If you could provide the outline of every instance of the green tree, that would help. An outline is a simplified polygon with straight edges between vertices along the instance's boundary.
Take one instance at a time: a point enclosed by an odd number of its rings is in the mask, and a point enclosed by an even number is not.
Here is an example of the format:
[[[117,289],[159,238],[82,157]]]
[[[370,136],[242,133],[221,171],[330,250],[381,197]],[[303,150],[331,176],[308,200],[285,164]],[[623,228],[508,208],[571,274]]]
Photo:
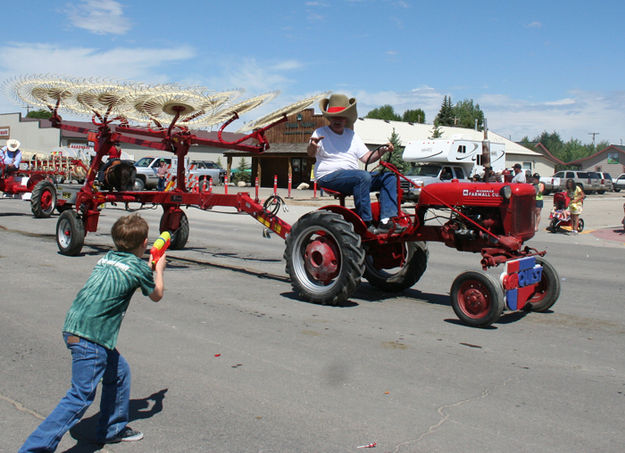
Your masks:
[[[410,109],[412,110],[407,110],[403,113],[402,117],[402,121],[407,122],[425,124],[425,112],[421,109]]]
[[[478,130],[483,130],[484,118],[484,112],[480,109],[479,104],[474,104],[473,99],[465,99],[455,104],[453,108],[454,118],[454,125],[458,127],[469,128],[474,128],[477,119]]]
[[[26,116],[28,118],[43,119],[47,119],[51,118],[52,114],[49,110],[44,109],[40,109],[38,110],[33,110],[28,112]]]
[[[393,128],[392,134],[389,138],[389,142],[393,143],[394,151],[390,155],[386,155],[385,158],[386,160],[396,166],[402,173],[406,171],[410,166],[410,164],[404,161],[402,158],[404,147],[402,146],[400,137]]]
[[[244,157],[241,157],[238,165],[236,169],[231,176],[233,184],[237,184],[240,180],[250,185],[251,181],[251,172]]]
[[[443,133],[444,132],[440,130],[439,125],[437,121],[435,121],[433,127],[431,131],[431,136],[428,138],[433,139],[434,139],[442,137]]]
[[[370,118],[386,120],[393,121],[401,121],[401,117],[395,113],[393,107],[387,104],[372,110],[367,113],[366,118]]]
[[[454,126],[454,117],[455,115],[451,99],[452,98],[445,95],[441,108],[435,120],[435,124],[438,126]]]

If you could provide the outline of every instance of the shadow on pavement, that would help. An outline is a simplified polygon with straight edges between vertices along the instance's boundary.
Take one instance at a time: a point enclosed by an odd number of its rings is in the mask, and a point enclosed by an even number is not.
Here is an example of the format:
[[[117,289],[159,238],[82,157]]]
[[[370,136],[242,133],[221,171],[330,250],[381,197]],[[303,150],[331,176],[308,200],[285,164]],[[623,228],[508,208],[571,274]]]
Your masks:
[[[99,412],[92,416],[82,420],[70,430],[70,435],[77,440],[77,444],[63,453],[93,453],[102,449],[103,445],[95,441],[95,437],[99,416]],[[150,418],[163,410],[163,400],[168,389],[163,389],[143,399],[132,399],[130,402],[130,422],[141,419]]]

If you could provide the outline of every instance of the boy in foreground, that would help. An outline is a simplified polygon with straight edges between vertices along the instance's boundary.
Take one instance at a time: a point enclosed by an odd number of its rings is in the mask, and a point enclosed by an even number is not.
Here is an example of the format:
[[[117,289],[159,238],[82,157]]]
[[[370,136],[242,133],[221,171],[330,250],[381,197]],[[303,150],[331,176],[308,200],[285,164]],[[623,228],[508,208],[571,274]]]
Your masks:
[[[78,423],[95,398],[97,385],[102,379],[102,392],[100,406],[100,418],[97,433],[97,442],[104,443],[142,440],[143,434],[129,427],[130,377],[129,365],[115,347],[123,318],[132,296],[137,288],[156,303],[163,297],[164,287],[163,273],[166,265],[165,255],[152,268],[142,258],[148,245],[148,224],[138,214],[118,218],[112,228],[111,233],[117,250],[109,252],[99,260],[85,285],[78,294],[67,314],[63,330],[63,338],[72,356],[72,375],[71,388],[53,411],[27,439],[19,452],[53,452],[66,432]]]

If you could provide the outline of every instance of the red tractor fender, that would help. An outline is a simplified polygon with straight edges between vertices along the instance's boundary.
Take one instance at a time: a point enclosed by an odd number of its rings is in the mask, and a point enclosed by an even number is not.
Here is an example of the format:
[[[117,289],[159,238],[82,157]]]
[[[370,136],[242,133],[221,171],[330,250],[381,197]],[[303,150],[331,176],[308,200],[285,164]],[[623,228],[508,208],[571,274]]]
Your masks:
[[[359,215],[354,212],[353,210],[343,206],[337,205],[326,205],[318,209],[321,210],[327,210],[338,214],[342,216],[347,222],[351,223],[354,227],[355,232],[361,236],[366,235],[367,227]],[[379,207],[377,202],[372,204],[372,211],[374,218],[379,215]]]

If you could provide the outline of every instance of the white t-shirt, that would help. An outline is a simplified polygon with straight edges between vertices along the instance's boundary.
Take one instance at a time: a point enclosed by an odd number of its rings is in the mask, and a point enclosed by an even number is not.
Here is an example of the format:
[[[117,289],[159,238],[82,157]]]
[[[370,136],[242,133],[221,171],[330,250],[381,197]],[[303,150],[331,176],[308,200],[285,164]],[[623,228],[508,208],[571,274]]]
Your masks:
[[[319,143],[320,147],[316,155],[316,162],[314,171],[315,179],[316,180],[339,169],[359,169],[359,159],[369,152],[363,141],[355,134],[353,130],[345,128],[340,135],[333,132],[329,126],[324,126],[314,131],[312,137],[324,137]]]
[[[512,178],[511,183],[526,183],[526,179],[524,171],[521,171]]]

